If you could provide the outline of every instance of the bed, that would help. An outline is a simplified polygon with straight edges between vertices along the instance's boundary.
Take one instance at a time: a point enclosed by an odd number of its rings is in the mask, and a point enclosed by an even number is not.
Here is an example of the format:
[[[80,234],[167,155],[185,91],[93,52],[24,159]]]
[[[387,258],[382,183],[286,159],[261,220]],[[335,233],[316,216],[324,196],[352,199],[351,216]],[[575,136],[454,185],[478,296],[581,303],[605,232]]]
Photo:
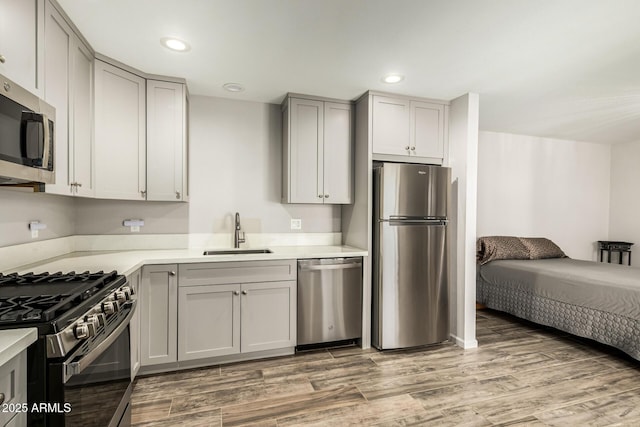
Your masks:
[[[495,243],[496,236],[479,239],[478,250],[477,301],[491,309],[503,311],[530,321],[556,328],[563,331],[616,347],[640,361],[640,268],[570,259],[560,250],[552,257],[537,257],[527,248],[526,254],[511,241],[506,247],[501,243]],[[520,239],[515,237],[507,239]]]

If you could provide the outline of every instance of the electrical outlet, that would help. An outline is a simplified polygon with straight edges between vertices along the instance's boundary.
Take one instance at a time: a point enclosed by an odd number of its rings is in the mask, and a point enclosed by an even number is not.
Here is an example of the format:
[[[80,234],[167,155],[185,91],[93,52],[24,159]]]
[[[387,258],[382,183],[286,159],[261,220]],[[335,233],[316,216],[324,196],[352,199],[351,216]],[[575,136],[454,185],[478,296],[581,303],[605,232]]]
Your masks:
[[[39,230],[43,230],[47,228],[46,224],[42,223],[39,221],[31,221],[29,224],[29,228],[31,232],[31,237],[34,238],[38,238],[39,234]]]
[[[301,230],[302,226],[301,219],[291,219],[291,230]]]

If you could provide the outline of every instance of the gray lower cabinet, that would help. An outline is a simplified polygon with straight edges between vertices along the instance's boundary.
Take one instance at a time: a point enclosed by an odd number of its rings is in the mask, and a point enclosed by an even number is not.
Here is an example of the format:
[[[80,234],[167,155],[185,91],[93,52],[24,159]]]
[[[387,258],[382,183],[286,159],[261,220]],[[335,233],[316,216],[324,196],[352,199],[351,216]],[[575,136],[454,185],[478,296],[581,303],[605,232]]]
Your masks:
[[[230,285],[212,285],[179,287],[179,321],[178,356],[180,360],[189,360],[227,355],[240,353],[240,285],[234,284]]]
[[[140,344],[141,348],[141,365],[145,366],[177,362],[177,320],[178,308],[177,304],[178,284],[177,275],[178,267],[175,263],[167,265],[152,265],[143,267],[142,274],[141,291],[139,295],[140,302],[141,328]]]
[[[294,347],[296,332],[296,281],[283,281],[277,282],[183,286],[179,287],[178,352],[178,360],[189,360]]]
[[[14,357],[0,367],[0,427],[11,426],[26,426],[26,412],[13,409],[14,405],[18,406],[27,402],[27,379],[26,375],[27,367],[27,353],[26,349]]]
[[[296,281],[285,281],[283,282],[251,283],[242,284],[241,297],[241,351],[244,353],[271,350],[281,348],[292,347],[296,346],[296,317],[297,301],[296,294],[297,290]]]
[[[184,264],[179,266],[179,282],[178,357],[179,361],[281,349],[296,347],[296,260],[273,261],[229,262],[193,264]]]
[[[296,343],[296,274],[296,260],[275,260],[271,261],[247,261],[145,266],[142,271],[141,288],[139,295],[140,320],[141,366],[167,365],[144,370],[145,372],[172,369],[172,366],[191,366],[201,360],[224,357],[224,361],[232,361],[237,354],[238,360],[280,354],[292,354]]]
[[[138,304],[130,321],[130,342],[131,364],[131,376],[132,380],[135,379],[137,373],[140,367],[141,362],[140,329],[141,308],[139,305],[140,300],[139,295],[141,288],[141,281],[142,275],[141,270],[138,270],[126,277],[133,292],[133,299],[137,301]]]

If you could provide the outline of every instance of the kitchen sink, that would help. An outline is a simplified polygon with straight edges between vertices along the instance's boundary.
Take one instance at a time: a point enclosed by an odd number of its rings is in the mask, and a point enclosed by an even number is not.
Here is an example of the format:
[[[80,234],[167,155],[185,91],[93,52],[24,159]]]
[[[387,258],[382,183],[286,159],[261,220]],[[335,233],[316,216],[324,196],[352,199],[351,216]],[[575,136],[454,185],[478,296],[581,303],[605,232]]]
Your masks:
[[[232,249],[228,250],[217,250],[205,251],[202,255],[233,255],[254,254],[263,254],[272,253],[272,251],[268,249]]]

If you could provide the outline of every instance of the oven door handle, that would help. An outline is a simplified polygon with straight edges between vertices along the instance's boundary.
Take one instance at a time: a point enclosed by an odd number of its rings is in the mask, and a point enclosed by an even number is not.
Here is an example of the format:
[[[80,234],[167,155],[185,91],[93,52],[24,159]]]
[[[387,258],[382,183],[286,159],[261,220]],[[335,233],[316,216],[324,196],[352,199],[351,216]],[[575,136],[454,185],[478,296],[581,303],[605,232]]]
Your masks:
[[[112,345],[129,324],[135,310],[137,302],[136,300],[132,300],[131,310],[126,317],[111,334],[90,352],[77,361],[63,363],[63,383],[67,383],[70,378],[82,372],[89,366],[105,351]],[[71,360],[75,359],[72,355]]]

